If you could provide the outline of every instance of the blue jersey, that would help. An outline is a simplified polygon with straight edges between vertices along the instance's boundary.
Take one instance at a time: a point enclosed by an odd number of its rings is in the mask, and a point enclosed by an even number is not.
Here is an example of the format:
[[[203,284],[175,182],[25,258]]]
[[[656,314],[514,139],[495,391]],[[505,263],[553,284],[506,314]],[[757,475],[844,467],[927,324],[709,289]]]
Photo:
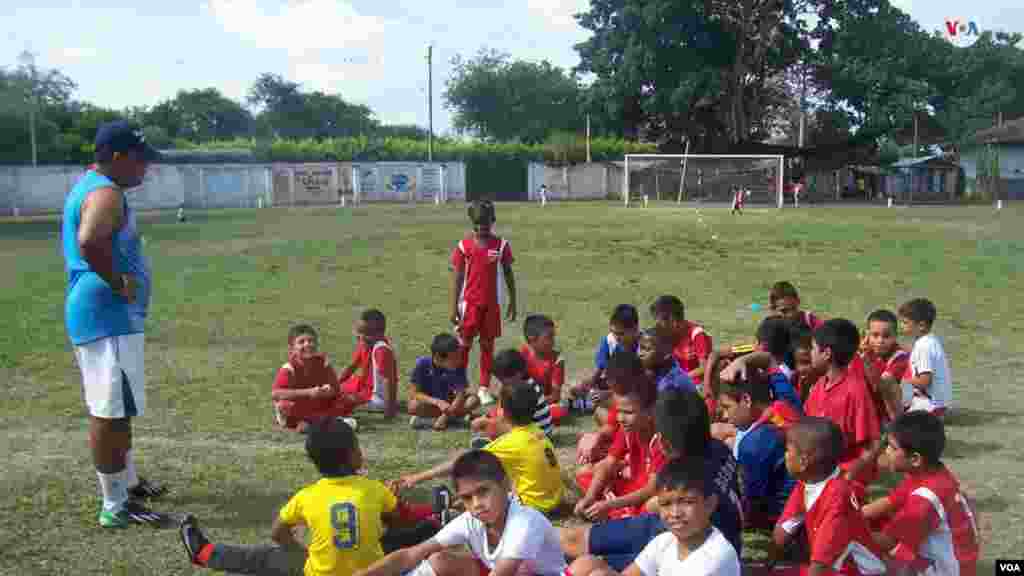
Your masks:
[[[785,465],[785,445],[781,431],[769,421],[760,421],[743,431],[737,431],[734,451],[737,460],[743,471],[743,499],[748,509],[773,517],[778,516],[782,511],[795,484],[794,480],[789,474]]]
[[[151,275],[149,265],[142,252],[141,240],[137,232],[135,214],[125,198],[121,227],[112,237],[115,274],[131,274],[137,281],[136,301],[132,303],[113,291],[110,285],[91,269],[78,244],[78,233],[81,222],[81,207],[91,191],[105,187],[117,187],[112,181],[91,169],[77,183],[66,198],[62,223],[62,244],[66,275],[65,323],[69,338],[75,346],[104,338],[143,332],[151,291]]]
[[[410,376],[410,380],[416,387],[419,392],[439,400],[448,401],[456,394],[465,390],[469,384],[465,367],[459,367],[451,370],[435,365],[431,357],[425,356],[417,359],[415,366]]]
[[[796,409],[802,412],[802,404],[799,395],[784,372],[780,370],[770,373],[769,379],[769,385],[772,391],[774,399],[785,401],[790,404]]]
[[[660,393],[668,390],[687,391],[698,393],[697,389],[692,380],[686,372],[682,370],[677,360],[672,356],[671,363],[671,368],[662,374],[657,375],[657,391]]]
[[[605,370],[609,359],[611,355],[625,348],[611,332],[606,337],[602,338],[597,349],[595,357],[595,365],[598,370]],[[636,354],[638,346],[638,340],[635,340],[630,350]]]

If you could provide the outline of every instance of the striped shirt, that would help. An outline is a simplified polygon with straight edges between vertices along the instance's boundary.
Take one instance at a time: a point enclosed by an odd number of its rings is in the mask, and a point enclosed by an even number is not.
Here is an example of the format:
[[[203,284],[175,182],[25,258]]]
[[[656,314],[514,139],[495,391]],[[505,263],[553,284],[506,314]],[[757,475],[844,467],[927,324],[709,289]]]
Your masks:
[[[546,436],[551,437],[552,431],[552,421],[550,411],[550,407],[545,397],[543,387],[531,378],[526,383],[530,385],[538,392],[538,401],[537,408],[533,416],[533,422],[542,429]]]

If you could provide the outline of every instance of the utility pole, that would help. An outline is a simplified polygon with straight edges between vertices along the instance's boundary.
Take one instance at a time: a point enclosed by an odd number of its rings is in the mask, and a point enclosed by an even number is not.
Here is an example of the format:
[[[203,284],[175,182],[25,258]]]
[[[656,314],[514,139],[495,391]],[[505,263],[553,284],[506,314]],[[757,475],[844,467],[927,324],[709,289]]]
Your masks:
[[[432,45],[428,44],[427,49],[428,85],[428,162],[432,162],[433,144],[433,120],[432,97]]]
[[[36,166],[38,161],[37,154],[36,125],[36,70],[34,62],[35,58],[32,52],[25,50],[19,56],[19,60],[24,67],[27,77],[29,83],[27,91],[31,150],[32,161],[32,165]]]
[[[588,164],[591,163],[591,151],[590,144],[591,135],[590,116],[589,112],[586,116],[586,161]]]

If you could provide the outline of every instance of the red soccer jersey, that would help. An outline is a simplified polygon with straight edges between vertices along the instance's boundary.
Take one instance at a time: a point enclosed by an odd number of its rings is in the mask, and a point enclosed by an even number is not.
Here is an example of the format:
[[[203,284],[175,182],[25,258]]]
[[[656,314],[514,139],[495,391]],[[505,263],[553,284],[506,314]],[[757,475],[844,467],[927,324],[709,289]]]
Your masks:
[[[683,371],[689,372],[700,367],[700,361],[707,359],[712,349],[712,339],[699,324],[687,321],[685,331],[681,338],[677,341],[672,352]]]
[[[540,358],[527,343],[520,348],[521,353],[526,361],[528,374],[531,379],[542,385],[545,395],[551,394],[554,387],[561,389],[564,383],[564,360],[556,350],[551,358]]]
[[[893,379],[899,382],[905,373],[909,366],[909,353],[905,350],[898,347],[891,356],[887,359],[875,356],[871,362],[874,369],[879,375],[879,379]],[[875,399],[879,416],[884,419],[887,418],[887,412],[878,387],[881,382],[869,382],[871,391]]]
[[[823,417],[833,421],[840,429],[843,434],[846,445],[846,449],[840,460],[840,465],[845,471],[869,448],[869,444],[880,437],[880,423],[875,400],[864,378],[863,367],[855,365],[861,361],[857,357],[838,379],[830,382],[827,374],[819,379],[814,385],[804,405],[804,411],[807,416]],[[865,467],[857,481],[867,486],[877,478],[878,472],[877,465],[873,464]]]
[[[509,242],[496,236],[489,237],[483,244],[473,235],[469,235],[458,243],[451,256],[451,265],[456,269],[464,269],[464,279],[459,301],[480,306],[496,306],[500,304],[503,287],[503,277],[502,266],[514,262]]]
[[[397,363],[390,342],[386,337],[372,344],[372,348],[368,346],[361,339],[352,357],[352,363],[358,365],[358,382],[355,393],[362,401],[368,401],[374,397],[384,399],[384,379],[394,382],[397,380]]]
[[[637,432],[626,432],[623,428],[619,427],[616,432],[613,443],[607,454],[621,461],[625,462],[626,466],[622,470],[620,476],[626,488],[621,496],[642,488],[648,484],[650,478],[658,473],[667,460],[660,438],[657,433],[645,442]]]
[[[898,559],[919,569],[918,573],[956,574],[958,568],[960,576],[975,576],[979,551],[979,536],[975,516],[960,488],[957,480],[945,466],[937,471],[919,476],[908,475],[887,497],[897,510],[882,531],[899,542],[892,553]]]
[[[272,390],[283,390],[306,389],[337,382],[337,375],[325,354],[318,354],[304,362],[295,356],[289,357],[289,362],[283,365],[279,371],[272,386]],[[331,403],[332,399],[322,399],[325,403]]]
[[[801,323],[810,329],[812,332],[824,324],[824,321],[818,317],[812,312],[804,310],[801,310]]]
[[[810,552],[810,561],[828,566],[837,573],[852,576],[885,574],[885,566],[882,560],[882,553],[877,546],[862,515],[851,484],[837,470],[830,478],[818,484],[809,486],[803,482],[797,482],[777,522],[789,533],[793,533],[800,523],[805,524]]]

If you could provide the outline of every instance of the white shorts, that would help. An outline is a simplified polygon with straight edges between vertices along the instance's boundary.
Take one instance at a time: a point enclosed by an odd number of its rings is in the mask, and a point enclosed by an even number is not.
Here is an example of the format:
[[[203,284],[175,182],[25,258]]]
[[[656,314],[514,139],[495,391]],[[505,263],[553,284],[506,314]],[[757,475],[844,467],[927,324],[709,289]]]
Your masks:
[[[141,416],[145,408],[144,334],[139,333],[100,339],[75,348],[75,355],[82,374],[84,399],[92,417],[112,419]]]

